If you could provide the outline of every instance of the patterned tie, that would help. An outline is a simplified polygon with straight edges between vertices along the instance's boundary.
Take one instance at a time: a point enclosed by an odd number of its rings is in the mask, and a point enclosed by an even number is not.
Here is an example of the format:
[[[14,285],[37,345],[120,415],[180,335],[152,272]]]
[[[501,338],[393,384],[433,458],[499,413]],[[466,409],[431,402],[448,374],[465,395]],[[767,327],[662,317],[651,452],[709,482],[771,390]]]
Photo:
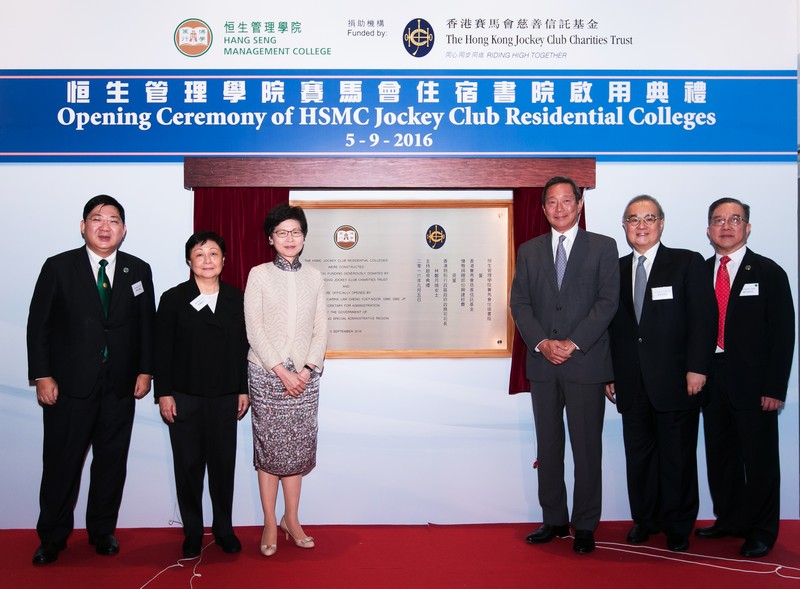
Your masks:
[[[108,263],[106,259],[102,259],[98,262],[100,267],[98,271],[97,282],[97,287],[106,318],[108,317],[111,294],[111,287],[105,269]]]
[[[729,256],[721,256],[717,275],[715,288],[718,307],[719,312],[718,317],[718,332],[717,345],[724,350],[724,336],[726,312],[730,294],[730,277],[727,269],[727,265],[730,260]]]
[[[639,323],[641,316],[646,290],[647,277],[644,265],[646,258],[645,256],[639,256],[635,273],[634,292],[633,302],[637,323]]]
[[[566,250],[563,244],[566,237],[567,236],[561,235],[559,237],[559,241],[556,252],[555,264],[557,276],[557,283],[560,290],[566,268],[567,262]]]

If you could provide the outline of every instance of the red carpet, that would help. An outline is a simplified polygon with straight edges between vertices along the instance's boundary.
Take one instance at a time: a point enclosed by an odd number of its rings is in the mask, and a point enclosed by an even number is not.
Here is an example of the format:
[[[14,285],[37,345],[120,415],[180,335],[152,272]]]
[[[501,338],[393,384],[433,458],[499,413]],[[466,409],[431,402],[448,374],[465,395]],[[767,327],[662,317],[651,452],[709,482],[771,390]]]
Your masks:
[[[98,557],[87,543],[85,531],[76,531],[56,563],[43,567],[32,567],[30,560],[38,543],[34,530],[0,530],[0,587],[70,589],[97,587],[166,589],[171,588],[213,589],[233,587],[240,589],[276,587],[363,588],[429,588],[589,587],[594,588],[697,587],[733,589],[748,587],[800,587],[800,521],[783,522],[778,545],[765,559],[746,561],[738,557],[739,539],[701,540],[692,537],[690,552],[677,555],[664,550],[664,535],[653,536],[648,543],[634,548],[623,543],[630,522],[602,522],[596,534],[598,549],[590,555],[575,555],[570,538],[558,539],[546,545],[528,546],[523,539],[537,524],[508,524],[441,526],[306,526],[306,532],[314,536],[318,547],[305,551],[279,538],[277,555],[267,559],[258,553],[261,529],[250,527],[236,529],[245,551],[227,556],[206,535],[202,558],[177,564],[183,535],[179,529],[125,529],[117,531],[122,550],[116,557]]]

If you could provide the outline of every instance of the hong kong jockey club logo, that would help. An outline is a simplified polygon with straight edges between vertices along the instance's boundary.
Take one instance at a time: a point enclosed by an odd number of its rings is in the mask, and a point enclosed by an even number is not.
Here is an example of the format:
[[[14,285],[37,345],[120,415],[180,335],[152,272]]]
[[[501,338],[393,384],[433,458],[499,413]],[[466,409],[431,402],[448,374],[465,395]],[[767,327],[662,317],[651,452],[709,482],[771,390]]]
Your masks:
[[[337,247],[344,250],[352,249],[358,243],[358,232],[354,227],[347,225],[342,225],[335,230],[334,235],[334,241]]]
[[[211,46],[213,39],[213,35],[211,29],[204,21],[197,19],[187,19],[180,23],[177,27],[174,34],[174,40],[176,48],[184,55],[191,57],[197,57],[206,53]]]
[[[420,58],[426,56],[432,49],[434,42],[434,35],[432,26],[424,19],[417,18],[409,22],[406,26],[404,31],[403,40],[405,49],[411,56]]]
[[[431,249],[438,249],[444,246],[446,239],[446,233],[444,229],[441,225],[435,224],[428,229],[425,236],[426,242]]]

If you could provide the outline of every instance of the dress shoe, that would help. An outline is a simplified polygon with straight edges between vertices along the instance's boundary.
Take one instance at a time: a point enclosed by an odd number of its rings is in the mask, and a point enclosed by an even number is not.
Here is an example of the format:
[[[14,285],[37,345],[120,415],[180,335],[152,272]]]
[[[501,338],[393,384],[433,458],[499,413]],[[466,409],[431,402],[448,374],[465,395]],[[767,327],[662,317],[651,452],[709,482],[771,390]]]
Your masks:
[[[595,542],[593,532],[589,530],[576,530],[573,545],[573,549],[576,553],[583,554],[587,554],[591,552],[595,549]]]
[[[120,547],[117,538],[112,534],[107,534],[89,538],[89,544],[95,546],[96,554],[108,556],[118,554]]]
[[[268,528],[266,525],[263,530],[262,535],[260,549],[261,554],[266,557],[270,557],[274,555],[277,551],[277,543],[269,544],[268,535]],[[277,531],[275,537],[277,540]]]
[[[57,543],[45,542],[38,547],[33,556],[32,560],[32,564],[37,565],[45,565],[56,561],[58,557],[59,552],[66,547],[66,542]]]
[[[567,537],[570,533],[569,525],[556,525],[544,524],[526,537],[526,542],[533,544],[550,542],[554,537]]]
[[[716,539],[735,535],[734,533],[721,527],[717,521],[712,526],[697,528],[694,533],[697,537],[709,539]]]
[[[682,534],[670,533],[666,533],[666,542],[668,550],[675,552],[685,552],[689,547],[688,536]]]
[[[315,545],[313,537],[306,536],[305,538],[296,538],[288,529],[286,525],[283,516],[280,522],[280,528],[284,531],[286,540],[288,540],[290,536],[294,542],[297,547],[302,548],[309,549],[314,548]]]
[[[242,548],[240,541],[233,532],[230,535],[220,536],[215,535],[215,543],[220,546],[224,553],[232,554],[240,552]]]
[[[744,557],[749,558],[758,558],[766,556],[773,547],[762,541],[757,539],[747,539],[742,546],[739,553]]]
[[[187,536],[184,540],[182,547],[183,558],[192,559],[199,557],[202,551],[202,536]]]
[[[643,526],[641,524],[635,523],[629,532],[627,536],[627,542],[631,544],[641,544],[645,542],[649,539],[649,533],[647,529]]]

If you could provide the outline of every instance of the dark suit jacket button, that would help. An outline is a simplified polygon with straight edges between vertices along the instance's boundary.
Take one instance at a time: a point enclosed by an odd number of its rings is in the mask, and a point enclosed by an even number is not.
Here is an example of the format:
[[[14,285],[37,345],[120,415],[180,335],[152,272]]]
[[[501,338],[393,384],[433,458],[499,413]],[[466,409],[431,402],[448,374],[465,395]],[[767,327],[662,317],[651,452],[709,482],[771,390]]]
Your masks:
[[[553,334],[557,334],[558,332],[558,330],[557,329],[553,329],[552,332]]]
[[[556,309],[558,311],[559,311],[563,308],[561,306],[557,306]]]

